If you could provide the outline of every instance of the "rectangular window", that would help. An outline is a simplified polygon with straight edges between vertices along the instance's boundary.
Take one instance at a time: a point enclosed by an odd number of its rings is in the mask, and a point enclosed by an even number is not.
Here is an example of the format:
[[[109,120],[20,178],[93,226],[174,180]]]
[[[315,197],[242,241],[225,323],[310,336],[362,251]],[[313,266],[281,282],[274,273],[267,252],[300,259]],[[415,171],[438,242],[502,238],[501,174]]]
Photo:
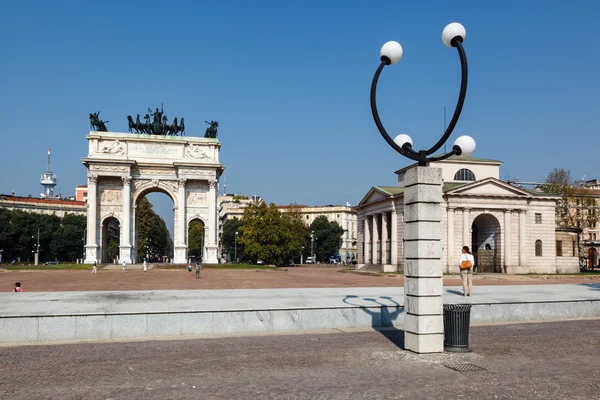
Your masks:
[[[337,218],[339,219],[340,218],[340,214],[337,214]]]
[[[562,256],[562,241],[558,240],[556,242],[556,256]]]
[[[576,241],[573,241],[572,246],[572,254],[575,258],[576,254]]]
[[[537,224],[541,224],[542,222],[542,214],[540,213],[535,213],[535,223]]]
[[[592,233],[592,240],[594,240],[595,241],[597,237],[596,234],[597,233]]]

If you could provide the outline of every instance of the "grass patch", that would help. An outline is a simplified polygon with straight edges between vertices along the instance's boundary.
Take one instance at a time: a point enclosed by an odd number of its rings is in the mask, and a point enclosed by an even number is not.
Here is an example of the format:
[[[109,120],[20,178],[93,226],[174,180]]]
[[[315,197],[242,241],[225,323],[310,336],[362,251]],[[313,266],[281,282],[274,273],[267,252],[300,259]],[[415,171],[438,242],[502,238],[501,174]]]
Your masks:
[[[36,266],[34,265],[18,265],[12,266],[8,265],[4,266],[5,269],[11,271],[43,270],[92,270],[92,264],[69,264],[47,265],[43,265],[41,264]]]

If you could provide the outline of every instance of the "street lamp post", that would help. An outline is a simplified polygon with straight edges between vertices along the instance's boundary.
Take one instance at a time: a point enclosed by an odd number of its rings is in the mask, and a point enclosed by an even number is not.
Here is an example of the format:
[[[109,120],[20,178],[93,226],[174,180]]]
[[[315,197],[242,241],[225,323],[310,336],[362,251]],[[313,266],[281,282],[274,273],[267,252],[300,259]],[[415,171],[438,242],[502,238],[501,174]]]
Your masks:
[[[40,230],[38,227],[37,234],[37,244],[33,246],[35,246],[35,251],[32,251],[33,254],[34,252],[34,265],[36,265],[37,266],[39,262],[39,244]],[[33,239],[33,236],[32,237]]]
[[[376,88],[381,73],[385,66],[398,63],[403,53],[402,46],[393,40],[384,44],[380,52],[381,63],[375,73],[370,92],[370,101],[373,118],[380,134],[391,147],[405,157],[418,162],[417,166],[406,171],[404,177],[404,204],[405,242],[404,246],[405,266],[405,306],[407,311],[405,319],[405,348],[416,353],[437,353],[443,351],[443,288],[441,255],[442,178],[441,169],[427,167],[430,162],[443,160],[455,155],[469,156],[475,149],[475,142],[470,136],[459,136],[454,143],[451,151],[445,154],[435,155],[448,139],[455,128],[462,110],[466,93],[468,74],[468,67],[465,51],[462,44],[466,36],[466,29],[460,23],[451,23],[445,27],[442,33],[442,41],[446,46],[457,49],[461,65],[461,85],[457,104],[451,121],[441,138],[428,150],[414,151],[412,138],[405,134],[401,134],[392,139],[384,128],[379,116],[376,103]]]
[[[86,232],[87,228],[84,228],[83,237],[82,236],[83,250],[83,256],[81,264],[82,263],[83,265],[85,258],[86,254],[85,253],[86,235]]]
[[[237,263],[237,247],[238,231],[235,232],[234,245],[234,263]]]

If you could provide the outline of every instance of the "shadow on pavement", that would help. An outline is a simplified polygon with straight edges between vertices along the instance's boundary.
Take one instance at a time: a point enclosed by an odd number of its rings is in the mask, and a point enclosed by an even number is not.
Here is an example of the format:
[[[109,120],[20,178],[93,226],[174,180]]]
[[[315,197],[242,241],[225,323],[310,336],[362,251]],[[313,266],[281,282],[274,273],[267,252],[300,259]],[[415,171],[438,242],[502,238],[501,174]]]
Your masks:
[[[600,283],[585,283],[581,284],[577,284],[579,285],[588,287],[591,290],[596,290],[600,291]]]
[[[404,307],[402,306],[391,297],[387,296],[381,296],[377,298],[360,298],[354,295],[347,295],[342,301],[347,304],[358,308],[362,311],[371,316],[371,326],[375,329],[399,348],[404,350],[404,331],[394,327],[394,323],[404,311]],[[359,299],[363,301],[373,303],[373,305],[362,305],[351,303],[352,299]]]

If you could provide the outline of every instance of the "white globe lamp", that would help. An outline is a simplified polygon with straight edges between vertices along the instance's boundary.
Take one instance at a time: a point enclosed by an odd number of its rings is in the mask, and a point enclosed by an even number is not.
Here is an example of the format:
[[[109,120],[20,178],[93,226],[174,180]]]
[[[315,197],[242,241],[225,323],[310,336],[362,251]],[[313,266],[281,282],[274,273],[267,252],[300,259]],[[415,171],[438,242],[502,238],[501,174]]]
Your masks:
[[[395,41],[387,41],[382,47],[380,51],[380,56],[382,60],[386,58],[390,61],[391,64],[396,64],[401,58],[403,54],[403,50],[401,45]]]

